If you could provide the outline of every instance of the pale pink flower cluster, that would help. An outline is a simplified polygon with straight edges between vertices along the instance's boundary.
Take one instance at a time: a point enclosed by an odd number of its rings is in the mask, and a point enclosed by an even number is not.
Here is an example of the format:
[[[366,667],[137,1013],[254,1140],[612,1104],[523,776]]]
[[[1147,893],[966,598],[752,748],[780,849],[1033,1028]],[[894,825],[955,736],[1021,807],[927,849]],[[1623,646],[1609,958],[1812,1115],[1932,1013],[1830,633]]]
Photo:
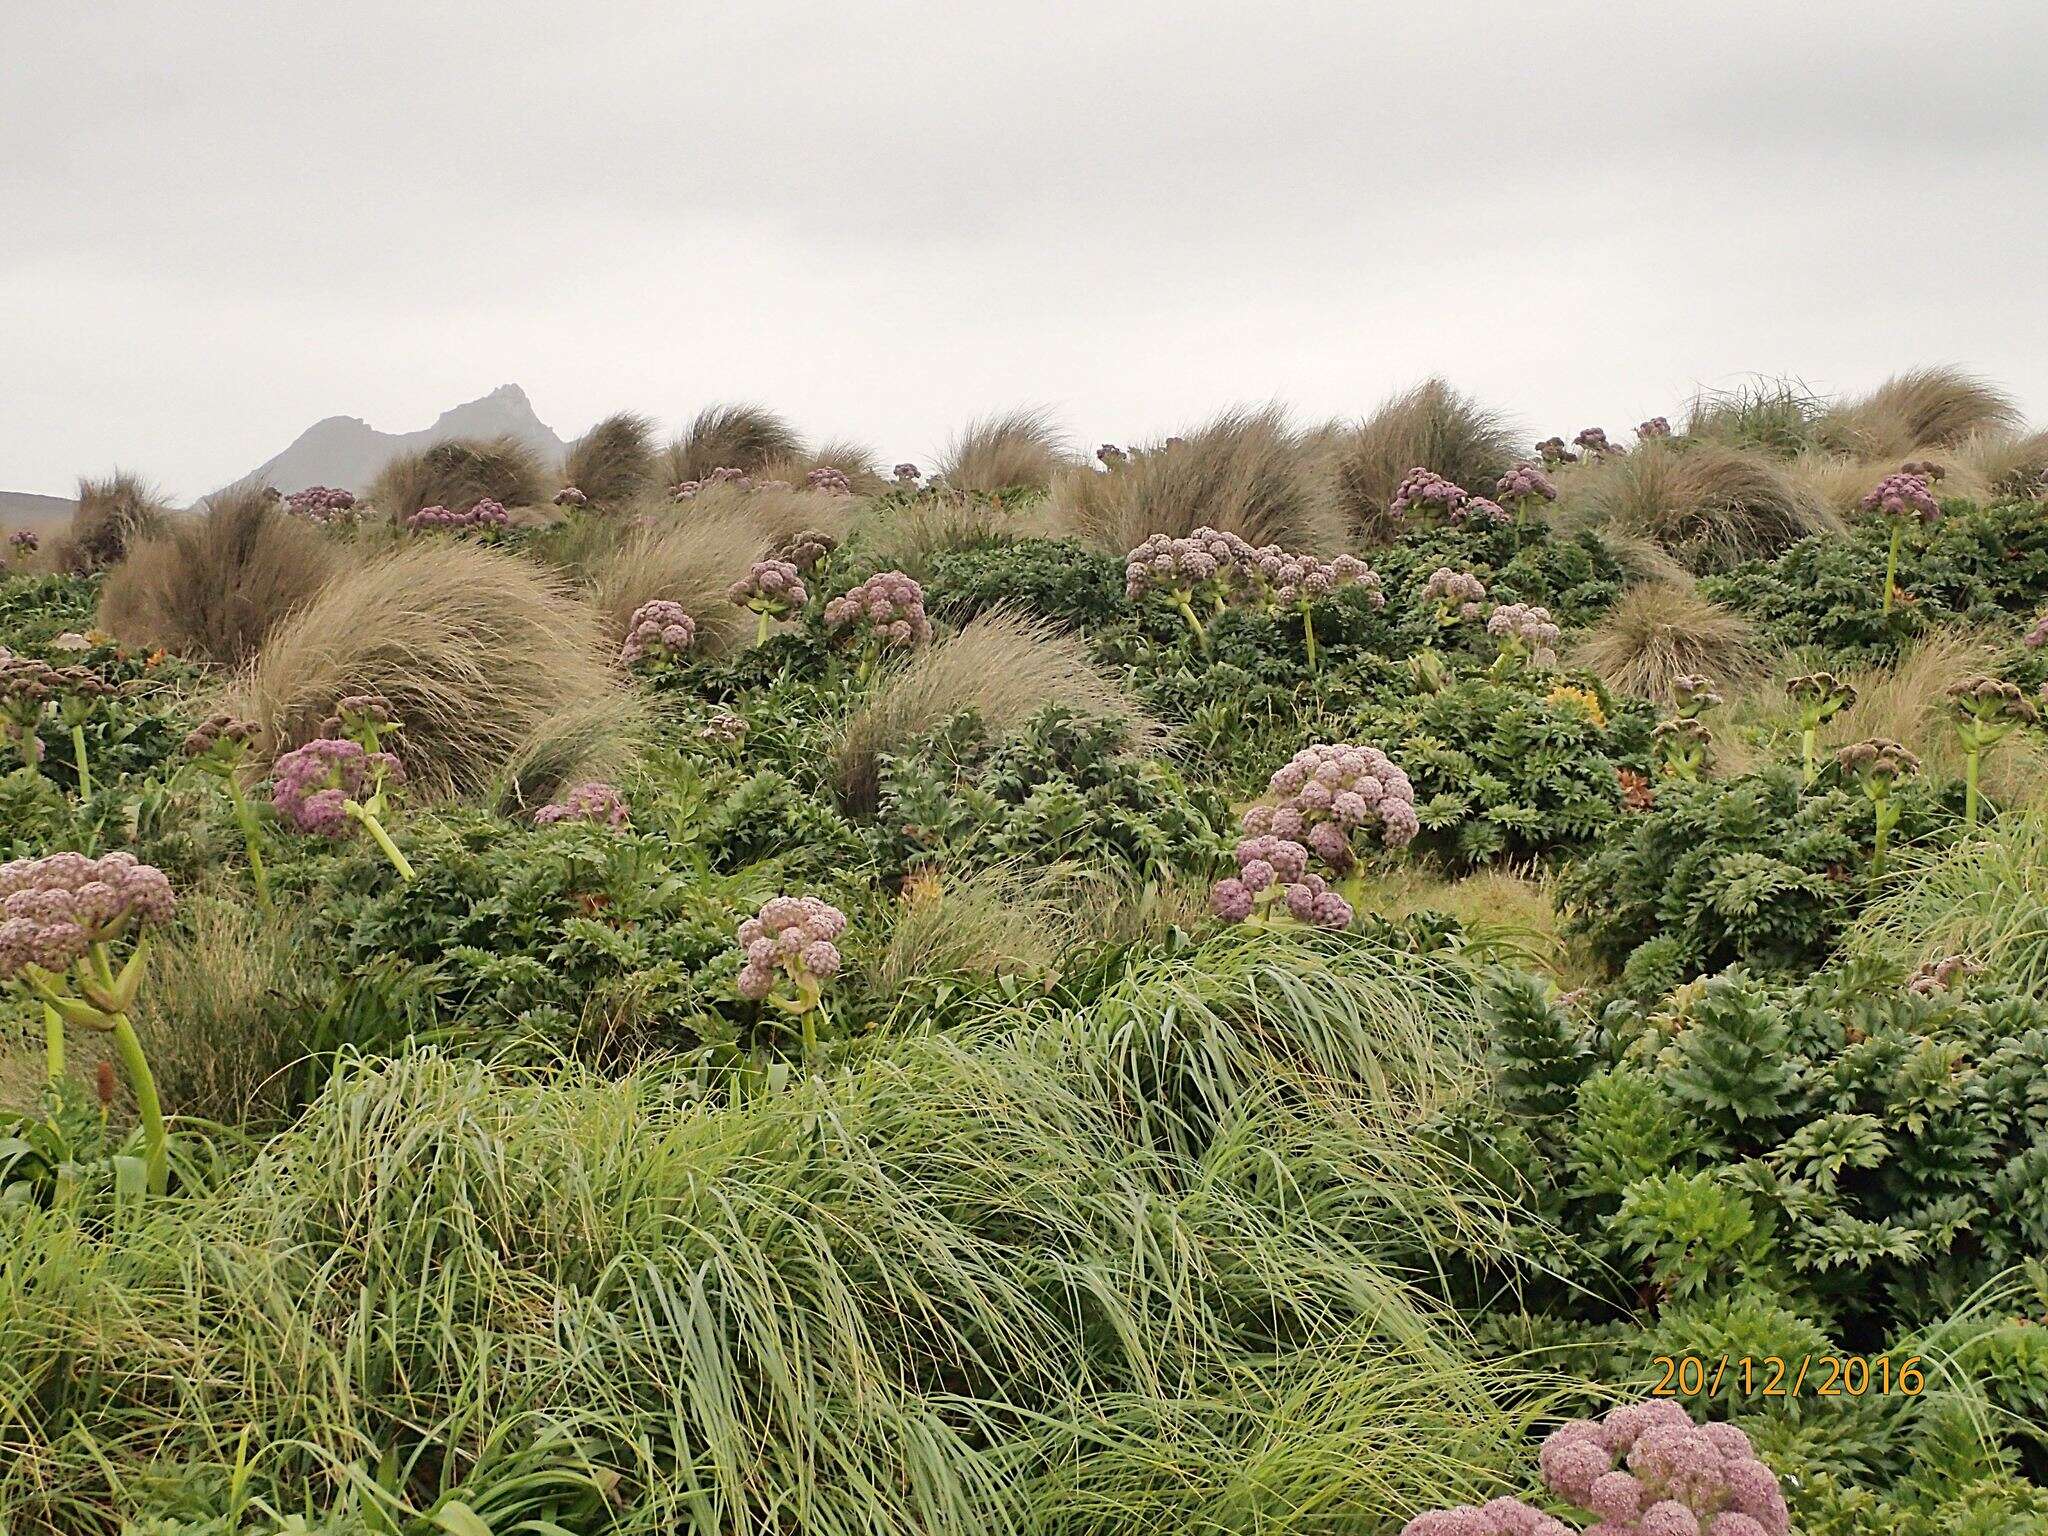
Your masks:
[[[1377,827],[1384,845],[1394,849],[1405,847],[1420,832],[1412,785],[1406,774],[1376,747],[1344,743],[1313,745],[1302,749],[1269,779],[1269,794],[1280,798],[1274,807],[1253,807],[1243,818],[1244,831],[1255,835],[1268,832],[1305,841],[1310,850],[1341,875],[1353,865],[1352,833]]]
[[[1538,666],[1550,666],[1556,663],[1555,647],[1562,633],[1545,606],[1516,603],[1496,605],[1487,622],[1487,634],[1503,642],[1504,648],[1517,650],[1526,655]]]
[[[1326,562],[1308,554],[1291,554],[1277,545],[1254,546],[1239,535],[1204,526],[1182,539],[1156,533],[1126,555],[1126,595],[1134,601],[1154,591],[1186,597],[1204,589],[1218,596],[1226,583],[1259,607],[1272,602],[1304,606],[1348,586],[1361,586],[1374,608],[1385,604],[1379,576],[1364,562],[1346,553]]]
[[[1235,850],[1239,875],[1219,881],[1210,893],[1211,910],[1228,922],[1246,921],[1262,905],[1280,905],[1291,918],[1307,925],[1337,930],[1349,928],[1355,913],[1343,896],[1330,888],[1324,876],[1308,872],[1309,851],[1303,844],[1267,833],[1242,839]]]
[[[744,470],[732,467],[718,467],[709,472],[702,480],[692,480],[681,482],[671,488],[671,498],[678,501],[692,499],[702,490],[708,487],[727,483],[740,491],[747,491],[754,488],[754,482]]]
[[[886,646],[909,647],[929,642],[932,633],[920,584],[901,571],[885,571],[867,578],[844,595],[827,603],[823,615],[827,631],[850,638],[862,624]]]
[[[1126,597],[1134,601],[1153,591],[1189,593],[1207,586],[1229,571],[1237,554],[1230,535],[1204,527],[1183,538],[1157,532],[1126,554]]]
[[[1580,1536],[1575,1528],[1516,1499],[1498,1498],[1478,1507],[1461,1505],[1416,1516],[1402,1528],[1401,1536]]]
[[[631,615],[627,634],[619,655],[620,665],[630,666],[643,661],[676,661],[689,649],[694,640],[696,627],[694,620],[677,601],[657,599],[642,605]]]
[[[1920,475],[1898,472],[1887,476],[1860,501],[1861,511],[1896,519],[1914,519],[1929,523],[1940,519],[1941,509],[1928,481]]]
[[[812,469],[806,476],[805,489],[824,494],[838,496],[852,495],[851,479],[842,471],[830,465]]]
[[[486,498],[479,501],[462,513],[440,505],[424,507],[404,520],[407,530],[445,529],[463,531],[476,529],[493,530],[508,527],[510,520],[508,510],[499,502]]]
[[[1584,1536],[1786,1536],[1791,1519],[1777,1476],[1759,1459],[1744,1432],[1726,1423],[1695,1424],[1683,1406],[1668,1398],[1615,1408],[1599,1420],[1572,1421],[1551,1434],[1540,1449],[1539,1463],[1545,1484],[1554,1494],[1600,1517]]]
[[[1452,517],[1461,510],[1469,498],[1469,493],[1452,481],[1426,468],[1418,466],[1410,470],[1398,486],[1389,506],[1389,514],[1396,518],[1404,518],[1412,512],[1434,511]]]
[[[272,803],[281,819],[301,833],[337,838],[348,830],[347,801],[368,801],[381,786],[403,784],[406,775],[397,757],[387,752],[371,752],[352,738],[317,738],[279,757],[273,767]]]
[[[747,576],[732,584],[727,593],[730,600],[759,612],[785,614],[803,605],[807,599],[807,590],[796,565],[789,560],[769,559],[754,562]]]
[[[579,488],[572,485],[564,487],[558,491],[553,499],[554,505],[576,508],[580,508],[588,505],[588,496]]]
[[[1481,525],[1504,526],[1513,520],[1507,510],[1493,500],[1475,495],[1470,497],[1457,509],[1450,514],[1450,522],[1454,525],[1476,524]]]
[[[24,559],[40,547],[40,537],[33,529],[21,528],[9,535],[8,542],[11,552],[15,557]]]
[[[1594,426],[1582,429],[1574,438],[1573,444],[1586,452],[1604,457],[1620,455],[1624,450],[1609,440],[1603,428]]]
[[[1547,465],[1558,465],[1578,462],[1580,457],[1569,450],[1561,436],[1554,436],[1540,441],[1535,445],[1538,456]]]
[[[565,821],[586,821],[602,823],[616,829],[624,829],[629,824],[629,809],[619,791],[608,783],[591,781],[574,786],[558,801],[538,809],[534,814],[536,824],[549,825]]]
[[[914,463],[902,462],[893,467],[893,476],[900,487],[907,488],[915,485],[920,478],[920,471]]]
[[[1475,574],[1440,566],[1430,576],[1420,593],[1422,601],[1436,605],[1441,621],[1448,624],[1454,620],[1478,620],[1482,615],[1481,605],[1487,594],[1485,585]]]
[[[1524,461],[1513,465],[1496,483],[1496,495],[1502,503],[1528,503],[1537,500],[1552,502],[1558,498],[1557,486],[1539,465]],[[1553,439],[1554,443],[1561,449],[1561,441]]]
[[[167,921],[175,910],[176,901],[166,876],[156,867],[140,863],[132,854],[116,851],[94,859],[78,852],[60,852],[39,858],[17,859],[0,866],[0,981],[12,981],[30,964],[48,972],[61,972],[85,954],[91,943],[112,941],[132,927]]]
[[[284,498],[284,505],[288,512],[321,524],[351,521],[356,514],[356,496],[347,489],[315,485],[303,488]]]
[[[834,942],[848,925],[845,914],[838,908],[815,897],[776,896],[764,904],[758,915],[738,924],[737,939],[747,957],[737,979],[741,996],[754,1000],[765,998],[774,987],[777,971],[785,972],[801,989],[807,980],[814,986],[838,973],[842,957]]]
[[[1114,469],[1128,462],[1129,456],[1124,449],[1114,444],[1104,443],[1096,451],[1096,457],[1107,469]]]
[[[1672,435],[1672,429],[1668,419],[1662,416],[1655,416],[1639,424],[1636,434],[1640,440],[1659,439],[1669,439]]]

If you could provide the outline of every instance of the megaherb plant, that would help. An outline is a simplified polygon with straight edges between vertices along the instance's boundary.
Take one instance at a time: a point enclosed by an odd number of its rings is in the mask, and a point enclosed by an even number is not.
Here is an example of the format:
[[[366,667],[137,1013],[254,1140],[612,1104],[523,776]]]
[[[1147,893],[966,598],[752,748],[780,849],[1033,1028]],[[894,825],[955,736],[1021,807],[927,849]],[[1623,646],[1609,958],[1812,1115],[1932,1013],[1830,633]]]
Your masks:
[[[142,982],[148,953],[148,929],[169,920],[176,900],[163,872],[119,851],[94,859],[72,851],[0,865],[0,981],[24,988],[44,1010],[46,1066],[52,1084],[61,1079],[65,1070],[64,1029],[67,1025],[109,1034],[134,1094],[140,1119],[144,1183],[150,1194],[163,1194],[168,1181],[168,1135],[156,1085],[130,1017]],[[130,951],[117,968],[116,953],[125,945]]]
[[[1906,531],[1916,523],[1931,524],[1940,519],[1941,508],[1927,480],[1914,473],[1901,472],[1888,476],[1862,499],[1861,511],[1882,519],[1890,528],[1881,609],[1888,616],[1894,605],[1899,553]]]
[[[401,729],[387,702],[377,695],[354,695],[341,700],[322,730],[327,733],[279,757],[273,767],[272,804],[281,819],[299,833],[333,839],[344,836],[352,822],[363,827],[404,880],[416,879],[416,871],[382,824],[394,790],[405,783],[405,769],[395,754],[381,749],[382,738]]]
[[[219,782],[228,798],[236,824],[241,833],[259,901],[267,911],[273,904],[262,849],[263,839],[253,806],[240,781],[240,773],[260,732],[255,724],[221,712],[210,717],[186,736],[182,749],[193,769]]]
[[[1982,755],[2003,741],[2021,726],[2038,722],[2040,712],[2017,685],[1999,678],[1982,676],[1956,683],[1946,692],[1955,714],[1957,736],[1965,757],[1965,822],[1973,825],[1978,819],[1980,798],[1979,787]]]
[[[815,897],[776,896],[763,905],[758,914],[739,923],[736,936],[746,959],[735,983],[742,998],[764,1002],[793,1018],[800,1032],[805,1059],[816,1056],[819,1026],[825,1015],[822,989],[841,970],[842,958],[835,942],[845,931],[848,919],[842,910]]]

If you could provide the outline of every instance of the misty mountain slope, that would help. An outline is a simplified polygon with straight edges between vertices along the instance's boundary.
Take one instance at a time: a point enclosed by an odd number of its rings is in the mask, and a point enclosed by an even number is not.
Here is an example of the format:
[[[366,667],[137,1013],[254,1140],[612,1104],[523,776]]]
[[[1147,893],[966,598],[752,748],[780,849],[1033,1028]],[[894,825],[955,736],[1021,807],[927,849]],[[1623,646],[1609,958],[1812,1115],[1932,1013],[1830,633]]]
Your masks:
[[[334,415],[312,425],[284,450],[250,472],[246,479],[270,484],[288,493],[310,485],[329,485],[362,492],[393,456],[453,437],[486,438],[510,434],[536,449],[547,463],[558,463],[566,448],[561,438],[539,419],[522,387],[508,382],[484,396],[444,411],[430,427],[409,433],[387,433],[358,418]]]

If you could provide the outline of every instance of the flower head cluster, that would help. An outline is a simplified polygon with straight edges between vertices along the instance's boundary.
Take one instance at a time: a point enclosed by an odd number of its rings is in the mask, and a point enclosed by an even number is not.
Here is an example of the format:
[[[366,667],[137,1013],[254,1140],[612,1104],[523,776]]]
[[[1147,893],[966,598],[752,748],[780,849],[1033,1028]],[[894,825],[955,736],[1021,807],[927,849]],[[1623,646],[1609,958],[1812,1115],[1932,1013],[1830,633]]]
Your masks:
[[[808,472],[805,482],[805,490],[835,496],[851,496],[852,488],[850,478],[840,469],[830,466],[820,466]]]
[[[1681,716],[1657,723],[1652,732],[1652,753],[1666,774],[1675,778],[1690,780],[1698,778],[1707,766],[1711,754],[1712,736],[1705,723],[1695,716]]]
[[[388,752],[372,752],[354,739],[319,737],[278,758],[273,768],[272,804],[283,821],[304,834],[338,838],[348,829],[348,802],[366,802],[388,785],[402,784],[406,775],[397,758]]]
[[[284,506],[288,512],[322,524],[352,521],[357,514],[357,498],[348,489],[315,485],[303,488],[284,498]]]
[[[826,630],[844,638],[853,636],[863,626],[885,646],[906,648],[927,643],[933,634],[924,606],[923,588],[912,578],[900,571],[884,571],[866,579],[844,595],[829,602],[823,611]]]
[[[1941,509],[1928,480],[1917,474],[1900,472],[1887,476],[1860,501],[1863,512],[1903,521],[1916,519],[1929,524],[1941,518]]]
[[[380,747],[382,736],[401,729],[401,723],[389,701],[380,693],[368,692],[339,697],[332,711],[321,723],[320,734],[329,737],[343,737],[358,741],[373,751]]]
[[[763,905],[758,915],[738,924],[737,939],[747,957],[737,979],[741,996],[754,1000],[766,999],[774,988],[779,971],[796,984],[799,1001],[814,1007],[819,983],[839,973],[842,958],[834,941],[844,932],[848,921],[840,909],[815,897],[776,896]]]
[[[838,548],[838,541],[831,533],[813,529],[804,529],[784,540],[777,552],[779,558],[787,561],[802,573],[812,572]]]
[[[2038,710],[2018,685],[1996,677],[1980,676],[1953,684],[1945,691],[1960,719],[1986,726],[2011,728],[2020,724],[2031,723],[2038,719]]]
[[[1095,456],[1107,469],[1115,469],[1128,462],[1130,456],[1125,450],[1113,444],[1105,443],[1098,447]]]
[[[1409,514],[1435,512],[1449,517],[1459,512],[1470,497],[1464,488],[1426,468],[1419,466],[1411,469],[1399,484],[1389,504],[1388,513],[1396,519],[1406,518]]]
[[[1980,974],[1985,970],[1985,966],[1963,954],[1953,954],[1924,962],[1908,978],[1906,989],[1909,995],[1930,996],[1943,992],[1960,990],[1970,977]]]
[[[1605,730],[1608,722],[1599,694],[1591,689],[1559,683],[1546,694],[1546,702],[1555,705],[1569,705],[1581,712],[1597,728]]]
[[[7,540],[10,556],[15,559],[24,561],[40,548],[40,537],[33,529],[21,528],[10,534]]]
[[[1785,684],[1786,692],[1798,707],[1802,729],[1811,729],[1826,721],[1855,702],[1857,694],[1854,684],[1825,670],[1789,677]]]
[[[1946,476],[1946,467],[1932,460],[1917,460],[1904,462],[1900,468],[1900,473],[1921,478],[1931,485],[1941,482]]]
[[[1496,483],[1496,495],[1501,503],[1525,506],[1536,501],[1553,502],[1558,498],[1558,488],[1541,466],[1524,461],[1513,465]],[[1561,448],[1560,440],[1551,439]]]
[[[1462,1505],[1417,1515],[1402,1528],[1401,1536],[1579,1536],[1575,1529],[1517,1499],[1497,1498],[1481,1506]]]
[[[784,615],[802,606],[809,595],[796,564],[785,559],[769,559],[754,562],[747,576],[732,584],[727,593],[729,600],[762,614]]]
[[[1573,438],[1573,444],[1584,452],[1604,457],[1621,454],[1622,450],[1609,440],[1603,428],[1591,426],[1583,429]]]
[[[1345,873],[1354,865],[1353,834],[1377,829],[1384,846],[1394,849],[1405,847],[1420,832],[1412,785],[1406,774],[1376,747],[1349,744],[1306,746],[1270,777],[1268,791],[1277,803],[1247,810],[1242,829],[1251,836],[1270,834],[1302,843],[1336,873]]]
[[[1791,1518],[1779,1482],[1740,1429],[1725,1423],[1695,1424],[1683,1406],[1668,1398],[1614,1408],[1601,1419],[1569,1422],[1546,1438],[1538,1457],[1544,1482],[1555,1495],[1600,1518],[1590,1530],[1604,1536],[1787,1536]]]
[[[1680,674],[1672,680],[1671,691],[1674,708],[1681,718],[1697,718],[1707,710],[1723,703],[1723,698],[1713,686],[1711,679],[1698,674]]]
[[[1558,465],[1578,462],[1579,456],[1570,451],[1561,436],[1554,436],[1538,442],[1535,446],[1539,457],[1545,465]]]
[[[1421,589],[1421,601],[1436,605],[1439,624],[1447,626],[1460,621],[1475,621],[1481,618],[1487,588],[1475,574],[1440,566],[1432,574]]]
[[[116,688],[85,665],[54,667],[41,659],[17,656],[0,651],[0,740],[16,748],[26,763],[39,763],[43,750],[37,733],[47,707],[55,703],[66,728],[81,725],[98,701],[116,693]]]
[[[1210,589],[1235,565],[1241,540],[1204,526],[1185,538],[1156,532],[1126,555],[1126,596],[1134,601],[1152,592],[1186,595]],[[1281,558],[1278,548],[1263,552]]]
[[[696,627],[694,619],[674,600],[656,599],[642,605],[631,615],[619,657],[620,665],[672,663],[678,661],[694,642]]]
[[[901,488],[913,487],[920,478],[920,471],[914,463],[902,462],[893,467],[893,477]]]
[[[258,725],[226,713],[216,713],[187,735],[182,745],[182,752],[200,767],[217,774],[230,773],[244,758],[261,733]]]
[[[1545,606],[1518,603],[1496,605],[1487,619],[1487,633],[1501,643],[1503,654],[1526,657],[1538,666],[1550,666],[1556,662],[1555,647],[1562,633]]]
[[[592,821],[623,830],[629,823],[628,805],[615,787],[600,781],[590,781],[575,786],[556,802],[540,808],[534,813],[535,823],[548,826],[563,821]]]
[[[2023,644],[2030,649],[2038,649],[2048,644],[2048,612],[2044,612],[2035,622],[2024,638]]]
[[[1324,876],[1307,871],[1309,853],[1304,844],[1266,834],[1241,839],[1235,852],[1240,874],[1218,882],[1211,892],[1210,905],[1216,915],[1230,922],[1244,922],[1262,909],[1276,909],[1299,923],[1335,930],[1348,929],[1355,912],[1341,894],[1332,889]]]
[[[30,965],[47,972],[63,972],[84,955],[91,944],[112,941],[132,928],[167,921],[175,909],[175,897],[164,873],[125,852],[113,852],[95,859],[78,852],[61,852],[38,858],[14,860],[0,866],[0,981],[13,981]]]
[[[1669,439],[1673,434],[1668,418],[1661,416],[1655,416],[1639,424],[1636,434],[1640,440],[1659,439]]]
[[[438,505],[423,507],[405,520],[407,530],[447,529],[457,531],[482,530],[489,532],[505,528],[510,522],[508,510],[499,502],[485,498],[461,513]]]
[[[1465,503],[1450,514],[1450,522],[1454,525],[1503,526],[1512,521],[1511,514],[1496,501],[1476,495],[1469,497]]]
[[[1897,780],[1917,775],[1921,770],[1920,758],[1898,742],[1887,738],[1872,738],[1842,748],[1836,755],[1837,764],[1844,773],[1854,777],[1865,786],[1867,792],[1876,787],[1881,795]]]
[[[588,504],[588,496],[579,488],[570,484],[558,491],[552,500],[554,505],[580,509]]]
[[[712,712],[699,732],[701,738],[712,745],[730,748],[737,747],[743,743],[750,729],[745,717],[730,709],[720,708]]]

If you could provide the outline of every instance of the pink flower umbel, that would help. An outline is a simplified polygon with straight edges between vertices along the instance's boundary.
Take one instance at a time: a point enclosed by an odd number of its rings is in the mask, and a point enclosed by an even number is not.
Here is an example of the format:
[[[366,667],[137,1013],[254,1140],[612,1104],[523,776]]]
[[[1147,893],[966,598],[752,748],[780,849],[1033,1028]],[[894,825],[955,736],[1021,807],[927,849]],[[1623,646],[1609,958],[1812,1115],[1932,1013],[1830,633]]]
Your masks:
[[[657,599],[642,605],[630,616],[627,634],[619,655],[620,665],[648,670],[669,670],[682,664],[696,637],[696,623],[678,602]]]
[[[1881,612],[1887,615],[1893,610],[1896,592],[1898,558],[1906,531],[1916,523],[1930,524],[1941,519],[1941,510],[1928,479],[1919,474],[1902,471],[1887,476],[1860,501],[1863,513],[1887,519],[1891,525]]]
[[[146,1185],[151,1194],[162,1194],[168,1182],[168,1136],[153,1078],[129,1018],[140,987],[147,951],[147,931],[171,919],[177,903],[164,873],[123,851],[95,858],[76,852],[62,852],[39,858],[14,860],[0,867],[0,984],[20,985],[44,1005],[46,1066],[53,1083],[64,1071],[63,1026],[67,1024],[109,1033],[135,1096],[141,1128]],[[133,950],[117,971],[114,961],[115,948],[132,940]]]
[[[183,751],[193,769],[217,780],[226,792],[244,843],[260,904],[268,912],[272,903],[262,852],[263,841],[253,808],[240,782],[240,772],[261,733],[257,724],[222,713],[213,715],[185,737]]]
[[[747,576],[732,584],[727,593],[728,599],[758,614],[756,644],[766,643],[774,620],[785,618],[799,610],[808,599],[808,593],[796,562],[784,559],[755,561]]]
[[[1425,583],[1419,595],[1422,603],[1435,605],[1438,626],[1448,628],[1460,622],[1477,621],[1484,616],[1483,604],[1487,594],[1483,583],[1475,574],[1439,566]]]
[[[23,565],[40,547],[40,537],[33,529],[22,528],[14,531],[8,536],[7,547],[10,561]]]
[[[1462,511],[1470,494],[1455,483],[1432,471],[1419,466],[1410,470],[1401,482],[1389,504],[1389,514],[1398,521],[1427,513],[1434,513],[1450,518]]]
[[[816,1019],[822,1008],[822,988],[841,968],[842,958],[835,942],[845,930],[848,921],[840,909],[815,897],[778,896],[765,903],[758,914],[739,923],[736,936],[745,958],[736,983],[742,997],[767,1003],[800,1019],[806,1055],[816,1049]]]
[[[1500,666],[1523,660],[1536,667],[1551,667],[1557,662],[1555,648],[1562,632],[1545,607],[1511,602],[1496,606],[1487,619],[1487,632],[1501,645]]]
[[[615,829],[625,829],[629,824],[629,809],[619,791],[609,784],[599,781],[590,781],[574,786],[560,800],[538,809],[534,814],[535,823],[542,825],[551,825],[565,821],[586,821],[599,823]]]
[[[923,588],[911,576],[899,571],[884,571],[869,577],[842,596],[827,602],[823,614],[826,631],[842,644],[864,644],[870,648],[906,650],[928,643],[933,633],[925,610]]]
[[[358,514],[356,497],[347,489],[315,485],[303,488],[284,498],[285,509],[290,513],[320,524],[344,524],[356,521]]]
[[[402,877],[408,881],[416,877],[413,868],[389,836],[381,822],[391,790],[404,782],[405,773],[397,757],[389,752],[368,750],[359,739],[319,737],[278,758],[273,767],[272,803],[281,820],[302,834],[338,838],[346,833],[351,821],[363,826]]]

